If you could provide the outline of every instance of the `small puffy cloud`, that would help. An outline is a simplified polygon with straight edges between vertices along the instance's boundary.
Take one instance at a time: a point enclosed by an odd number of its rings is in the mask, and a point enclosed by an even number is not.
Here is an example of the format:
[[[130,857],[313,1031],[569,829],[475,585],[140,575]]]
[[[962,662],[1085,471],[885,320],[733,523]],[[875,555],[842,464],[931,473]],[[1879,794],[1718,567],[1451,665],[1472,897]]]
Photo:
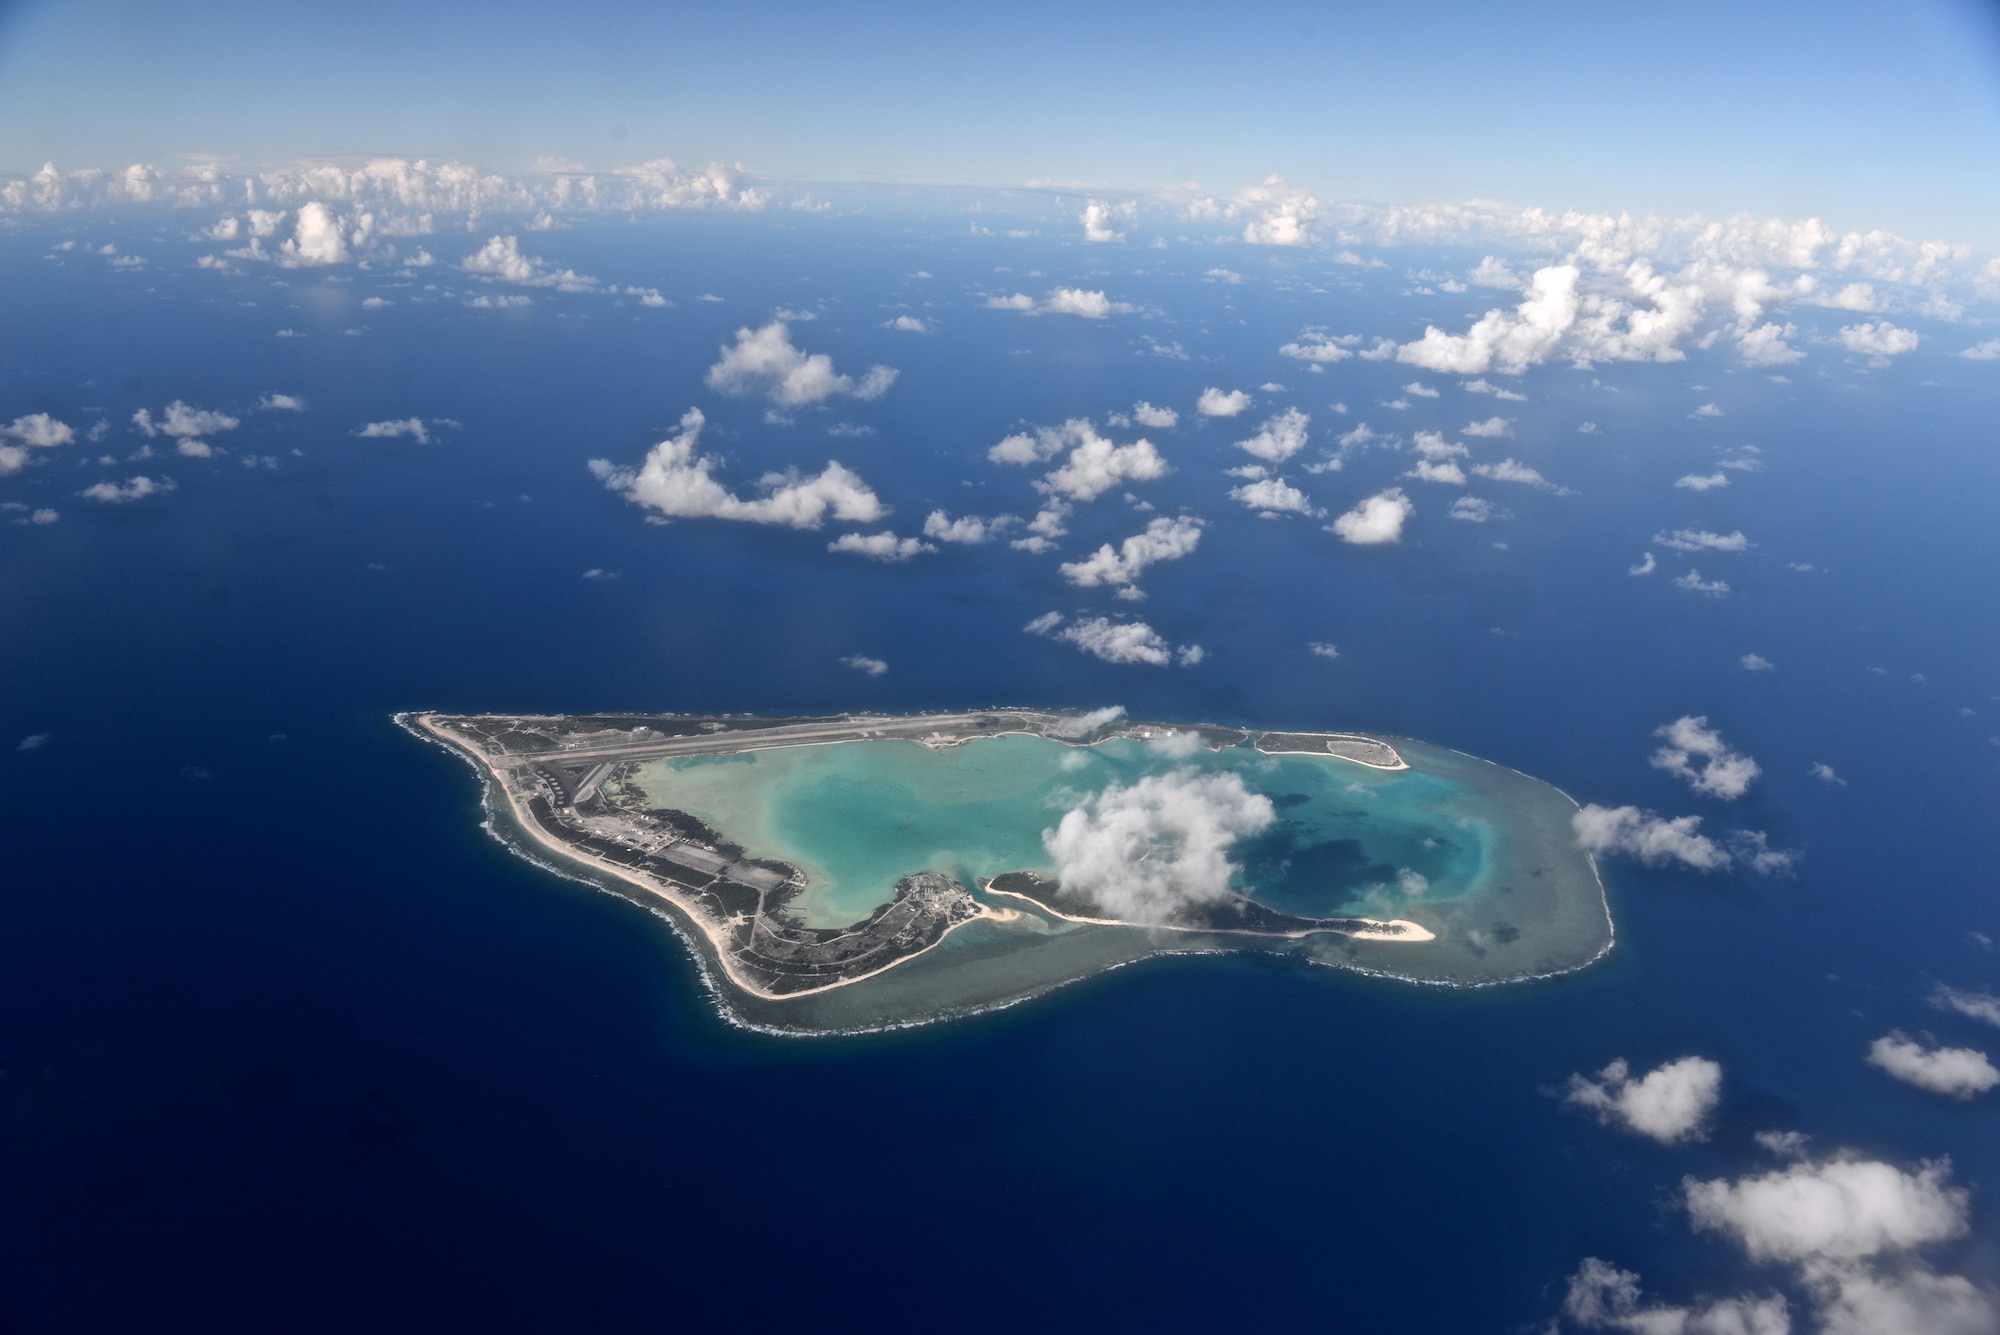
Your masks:
[[[1658,729],[1655,734],[1666,742],[1652,754],[1650,764],[1686,780],[1697,792],[1727,800],[1741,798],[1761,772],[1754,759],[1733,750],[1716,730],[1709,727],[1705,716],[1684,716]]]
[[[840,660],[842,664],[871,677],[878,677],[888,672],[888,664],[884,660],[861,655],[848,655]]]
[[[1701,816],[1667,819],[1630,805],[1610,808],[1588,803],[1572,816],[1572,825],[1579,844],[1593,854],[1621,853],[1631,855],[1650,867],[1675,862],[1703,871],[1725,870],[1734,860],[1727,849],[1700,832]]]
[[[166,407],[160,419],[155,419],[148,409],[142,408],[133,413],[132,423],[149,438],[160,435],[181,439],[206,436],[235,429],[240,425],[239,419],[221,412],[200,409],[176,399]]]
[[[1116,549],[1108,542],[1083,560],[1062,564],[1059,571],[1069,582],[1079,587],[1117,586],[1126,593],[1134,593],[1137,579],[1150,566],[1159,562],[1179,559],[1193,552],[1199,544],[1203,525],[1200,520],[1188,516],[1162,517],[1152,519],[1144,531],[1126,538]]]
[[[0,439],[9,439],[26,448],[55,448],[74,443],[76,435],[75,429],[44,412],[17,417],[10,423],[0,426]]]
[[[598,286],[597,280],[566,269],[557,269],[539,258],[522,254],[517,236],[493,236],[480,250],[462,260],[460,266],[463,271],[491,280],[520,286],[551,287],[564,291],[591,291]]]
[[[927,334],[932,332],[932,326],[919,317],[903,314],[887,322],[884,327],[894,331]]]
[[[1654,554],[1649,551],[1644,554],[1640,562],[1628,568],[1628,574],[1637,577],[1649,576],[1657,570],[1657,561]]]
[[[355,430],[353,434],[362,438],[396,438],[407,437],[421,444],[430,444],[433,438],[423,419],[413,417],[406,419],[398,419],[370,422]]]
[[[666,308],[675,304],[654,288],[645,288],[627,285],[623,290],[624,295],[638,297],[643,305],[650,308]]]
[[[836,396],[850,396],[864,401],[880,397],[894,382],[899,372],[887,366],[874,366],[858,383],[850,376],[836,373],[828,354],[806,354],[791,343],[787,324],[779,319],[757,329],[739,328],[734,345],[724,345],[719,361],[707,371],[706,382],[714,390],[734,396],[761,390],[774,403],[783,407],[811,406]]]
[[[1596,1257],[1586,1258],[1569,1281],[1562,1313],[1583,1329],[1624,1331],[1636,1335],[1789,1335],[1792,1329],[1787,1299],[1776,1294],[1761,1298],[1738,1297],[1706,1301],[1691,1307],[1645,1303],[1639,1274],[1623,1270]]]
[[[1738,553],[1745,551],[1753,544],[1738,530],[1726,535],[1703,530],[1681,529],[1654,535],[1654,541],[1672,550],[1687,553],[1706,551]]]
[[[1429,459],[1421,459],[1405,476],[1418,480],[1462,486],[1466,484],[1466,474],[1456,462],[1436,462]]]
[[[1573,1073],[1566,1088],[1565,1103],[1592,1111],[1603,1124],[1615,1123],[1667,1145],[1705,1138],[1707,1121],[1719,1103],[1722,1069],[1718,1063],[1696,1055],[1673,1060],[1634,1080],[1624,1059],[1614,1060],[1593,1078]]]
[[[1310,416],[1295,408],[1290,408],[1268,419],[1254,436],[1235,443],[1237,448],[1269,463],[1283,463],[1305,447]]]
[[[1228,494],[1230,498],[1267,515],[1286,513],[1308,515],[1317,514],[1305,493],[1280,477],[1259,478],[1232,489]]]
[[[1102,319],[1114,313],[1129,313],[1133,308],[1127,304],[1110,301],[1102,291],[1073,288],[1058,288],[1051,292],[1041,309],[1050,313],[1074,315],[1089,319]]]
[[[212,458],[215,453],[214,448],[204,441],[194,438],[187,438],[177,441],[176,452],[182,456],[193,458]]]
[[[16,748],[17,752],[30,752],[44,748],[53,738],[53,732],[44,732],[25,736],[18,744]]]
[[[1357,545],[1376,545],[1399,542],[1406,521],[1415,513],[1415,507],[1399,488],[1390,488],[1364,500],[1354,508],[1338,517],[1329,528],[1345,542]]]
[[[1490,395],[1507,402],[1527,402],[1527,396],[1492,384],[1483,378],[1476,378],[1463,384],[1463,388],[1469,392]]]
[[[1511,419],[1494,416],[1482,421],[1470,423],[1461,430],[1461,434],[1477,438],[1496,438],[1512,435]]]
[[[379,296],[370,296],[361,303],[363,309],[373,310],[386,308],[395,304],[393,301]]]
[[[1224,391],[1218,388],[1212,387],[1204,389],[1197,402],[1197,410],[1202,416],[1211,418],[1234,417],[1247,410],[1252,401],[1249,394],[1241,390]]]
[[[1043,843],[1062,888],[1122,922],[1165,924],[1187,908],[1225,901],[1231,896],[1230,881],[1238,869],[1227,853],[1239,837],[1261,833],[1277,819],[1270,798],[1250,791],[1235,773],[1179,769],[1163,775],[1148,775],[1128,786],[1115,783],[1065,813],[1057,827],[1043,832]]]
[[[1420,382],[1412,382],[1403,386],[1403,391],[1419,398],[1434,399],[1439,397],[1439,391],[1433,388],[1424,385]]]
[[[1479,265],[1467,273],[1467,280],[1474,285],[1515,290],[1522,290],[1527,285],[1505,260],[1492,256],[1485,256]]]
[[[1753,671],[1768,671],[1774,669],[1774,663],[1753,652],[1742,656],[1739,660],[1739,664],[1744,670]]]
[[[1954,355],[1961,358],[1978,361],[1987,361],[2000,360],[2000,338],[1994,338],[1971,346]]]
[[[1850,352],[1880,360],[1914,351],[1921,339],[1914,331],[1900,328],[1887,321],[1877,321],[1842,327],[1838,333],[1839,342]]]
[[[1177,411],[1169,407],[1157,407],[1146,401],[1140,401],[1134,405],[1131,416],[1141,426],[1156,429],[1170,429],[1177,426],[1179,415]]]
[[[1131,200],[1117,205],[1094,199],[1088,201],[1079,221],[1083,224],[1085,241],[1092,243],[1118,242],[1125,240],[1125,232],[1116,229],[1122,224],[1128,226],[1136,220],[1136,203]]]
[[[1169,468],[1150,441],[1142,439],[1121,447],[1096,432],[1087,421],[1071,421],[1062,428],[1064,443],[1074,442],[1067,459],[1036,484],[1044,493],[1084,503],[1127,481],[1148,481],[1164,476]]]
[[[1223,267],[1212,267],[1204,272],[1203,276],[1205,280],[1235,285],[1239,284],[1243,281],[1242,275]]]
[[[2000,998],[1989,992],[1966,991],[1938,983],[1929,997],[1933,1005],[2000,1028]]]
[[[52,508],[43,507],[33,510],[29,518],[28,522],[34,525],[43,526],[53,524],[59,521],[60,515],[58,511]]]
[[[1725,415],[1715,402],[1709,402],[1700,406],[1687,415],[1692,418],[1719,418]]]
[[[846,533],[827,545],[828,552],[859,554],[873,560],[885,562],[905,562],[920,554],[933,553],[937,550],[935,546],[915,538],[899,538],[891,530],[873,534]]]
[[[1312,642],[1307,645],[1310,654],[1331,660],[1338,659],[1340,655],[1337,647],[1331,643],[1323,642]]]
[[[1360,341],[1360,335],[1314,339],[1304,342],[1289,342],[1278,348],[1281,355],[1318,364],[1342,361],[1354,356],[1353,345]]]
[[[1471,471],[1476,475],[1484,478],[1522,484],[1542,489],[1566,493],[1568,489],[1558,487],[1546,479],[1535,469],[1509,457],[1497,463],[1477,464]]]
[[[2000,1074],[1984,1052],[1969,1048],[1940,1046],[1928,1048],[1895,1030],[1872,1043],[1866,1061],[1897,1079],[1933,1093],[1964,1101],[2000,1085]]]
[[[134,502],[154,495],[167,493],[176,489],[176,484],[169,478],[154,479],[140,474],[121,484],[110,481],[102,481],[84,489],[77,494],[87,499],[108,504],[121,504]]]
[[[1178,659],[1185,667],[1201,661],[1203,653],[1199,646],[1182,646],[1177,650],[1144,622],[1115,622],[1103,617],[1089,618],[1065,625],[1061,613],[1050,612],[1028,623],[1023,629],[1030,634],[1052,636],[1108,663],[1166,666]]]
[[[620,572],[594,567],[584,571],[580,577],[586,580],[607,582],[617,580],[621,577]]]
[[[1853,1261],[1957,1239],[1968,1230],[1969,1193],[1951,1184],[1949,1160],[1922,1163],[1917,1173],[1907,1173],[1887,1163],[1852,1159],[1835,1159],[1821,1162],[1804,1162],[1736,1181],[1684,1179],[1683,1196],[1694,1228],[1727,1234],[1741,1244],[1753,1260],[1804,1262]]]
[[[1450,508],[1449,515],[1453,520],[1482,524],[1500,516],[1502,512],[1488,500],[1468,495],[1457,498]]]
[[[1432,431],[1417,431],[1414,438],[1413,447],[1423,459],[1433,461],[1445,461],[1466,458],[1470,451],[1461,444],[1447,441],[1440,433]],[[1342,437],[1343,445],[1360,433],[1368,431],[1366,427],[1362,426]]]
[[[927,516],[923,530],[925,536],[942,542],[966,545],[984,544],[999,536],[1002,531],[1019,520],[1014,516],[1002,514],[989,519],[974,515],[963,515],[953,520],[943,509],[934,510]]]
[[[1725,580],[1705,580],[1697,569],[1691,568],[1685,574],[1678,576],[1672,581],[1675,586],[1689,592],[1716,599],[1727,597],[1731,591],[1731,587]]]
[[[1691,474],[1682,476],[1674,484],[1677,488],[1700,492],[1726,487],[1730,485],[1728,475],[1719,471],[1712,474],[1703,475]]]
[[[300,412],[306,409],[306,402],[303,398],[289,394],[273,393],[264,396],[255,406],[258,411],[281,411]]]
[[[1110,300],[1103,291],[1077,288],[1056,288],[1041,302],[1023,293],[988,298],[985,304],[989,309],[1011,310],[1029,314],[1067,314],[1089,319],[1102,319],[1114,314],[1129,314],[1135,309],[1131,304]]]
[[[1806,353],[1788,344],[1787,340],[1796,336],[1797,328],[1791,324],[1766,323],[1760,326],[1738,333],[1737,340],[1739,354],[1746,365],[1759,368],[1787,365],[1802,360]]]
[[[1815,762],[1808,771],[1808,775],[1832,786],[1845,787],[1848,783],[1831,766],[1822,762]]]
[[[718,460],[695,452],[706,418],[692,407],[681,419],[679,433],[654,447],[638,470],[618,468],[605,459],[590,460],[590,470],[608,487],[635,503],[671,518],[714,518],[816,529],[828,518],[855,523],[872,523],[886,514],[886,508],[862,479],[836,462],[829,462],[819,474],[804,477],[795,470],[767,474],[759,480],[760,495],[749,499],[737,497],[712,476]]]

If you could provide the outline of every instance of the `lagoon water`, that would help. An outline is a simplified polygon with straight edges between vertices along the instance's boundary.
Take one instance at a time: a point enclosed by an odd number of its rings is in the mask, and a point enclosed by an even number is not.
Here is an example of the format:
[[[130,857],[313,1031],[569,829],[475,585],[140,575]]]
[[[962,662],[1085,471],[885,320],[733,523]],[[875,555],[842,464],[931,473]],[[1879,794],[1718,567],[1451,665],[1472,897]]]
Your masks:
[[[1949,1104],[1865,1066],[1867,1045],[1893,1025],[1992,1050],[1995,1032],[1926,1004],[1931,984],[2000,988],[1996,902],[2000,608],[1993,364],[1957,360],[1948,329],[1881,372],[1848,365],[1829,341],[1842,313],[1794,311],[1812,357],[1782,387],[1699,348],[1685,365],[1548,366],[1520,379],[1509,451],[1577,494],[1480,486],[1512,516],[1464,524],[1418,484],[1405,543],[1367,551],[1222,499],[1246,424],[1188,423],[1157,438],[1175,472],[1139,491],[1210,520],[1197,555],[1147,573],[1144,618],[1209,655],[1197,668],[1113,667],[1019,628],[1052,609],[1113,612],[1022,552],[953,549],[887,568],[825,551],[831,533],[644,521],[586,471],[592,456],[632,462],[699,403],[733,481],[836,457],[878,486],[905,534],[932,508],[1025,511],[1035,494],[982,453],[1010,429],[1271,381],[1312,415],[1314,448],[1351,423],[1451,430],[1496,408],[1463,388],[1390,411],[1410,368],[1352,360],[1313,375],[1273,350],[1307,324],[1410,337],[1488,298],[1407,295],[1404,263],[1465,271],[1478,253],[1394,254],[1383,272],[1228,247],[1241,286],[1203,283],[1220,247],[1108,254],[930,224],[795,216],[522,234],[552,262],[668,293],[667,311],[539,291],[531,308],[474,312],[387,273],[213,275],[181,227],[80,218],[0,234],[10,307],[38,318],[0,321],[0,421],[39,411],[112,432],[0,483],[0,500],[61,511],[56,525],[0,524],[0,1064],[0,1328],[18,1332],[163,1329],[652,1331],[725,1327],[1337,1329],[1374,1335],[1542,1329],[1583,1256],[1605,1257],[1671,1300],[1763,1290],[1781,1278],[1664,1206],[1682,1181],[1768,1167],[1753,1133],[1784,1128],[1901,1164],[1948,1155],[1976,1204],[1974,1234],[1935,1263],[1999,1278],[2000,1135],[1992,1100]],[[483,832],[472,772],[390,724],[394,710],[794,712],[1119,705],[1140,717],[1384,732],[1483,755],[1577,796],[1762,831],[1804,857],[1788,880],[1605,865],[1619,946],[1580,974],[1483,990],[1430,988],[1263,956],[1146,960],[998,1013],[905,1032],[806,1041],[733,1029],[659,919],[522,862]],[[825,299],[804,346],[903,371],[883,400],[777,427],[701,383],[736,326]],[[1698,1052],[1726,1070],[1714,1137],[1672,1150],[1595,1125],[1544,1092],[1621,1056],[1642,1069]],[[248,413],[218,459],[133,461],[132,411],[174,399],[240,411],[274,390],[306,398],[305,414]],[[1740,804],[1707,800],[1647,762],[1656,727],[1701,713],[1765,769]],[[1094,323],[981,308],[997,267],[1081,281],[1162,313]],[[1753,548],[1698,561],[1729,599],[1680,591],[1654,533],[1685,525],[1747,533]],[[1409,456],[1378,449],[1306,485],[1329,508],[1397,483]],[[1143,526],[1115,493],[1075,513],[1069,556]],[[1672,484],[1738,445],[1758,444],[1765,468],[1700,496]],[[81,487],[145,470],[179,489],[121,508],[81,500]],[[355,436],[364,421],[452,418],[432,445]],[[139,272],[47,247],[67,236],[152,258]],[[936,318],[927,337],[882,330],[887,301]],[[439,274],[482,237],[431,237]],[[1189,362],[1152,354],[1137,333],[1184,345]],[[1625,573],[1651,547],[1659,576]]]
[[[1474,794],[1445,778],[1420,771],[1385,772],[1329,757],[1262,755],[1248,746],[1178,755],[1142,741],[1120,738],[1086,748],[1019,734],[937,749],[902,741],[859,742],[650,763],[633,780],[655,805],[695,813],[757,855],[788,861],[807,872],[808,888],[795,907],[811,926],[842,926],[866,917],[902,875],[943,869],[969,886],[1007,871],[1048,871],[1042,837],[1067,811],[1113,784],[1129,786],[1143,776],[1178,770],[1232,773],[1276,803],[1282,815],[1272,828],[1236,852],[1241,868],[1232,888],[1284,911],[1305,916],[1398,916],[1411,904],[1455,901],[1484,887],[1490,812],[1473,812]],[[1405,870],[1424,878],[1425,888],[1413,898]]]

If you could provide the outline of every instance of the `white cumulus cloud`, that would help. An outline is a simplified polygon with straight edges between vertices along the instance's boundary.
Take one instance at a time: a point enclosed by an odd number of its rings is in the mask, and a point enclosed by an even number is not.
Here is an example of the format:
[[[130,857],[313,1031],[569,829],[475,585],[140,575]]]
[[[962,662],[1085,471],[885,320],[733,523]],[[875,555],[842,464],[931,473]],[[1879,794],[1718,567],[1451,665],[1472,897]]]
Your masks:
[[[1592,1111],[1603,1123],[1617,1123],[1666,1145],[1705,1137],[1707,1121],[1719,1103],[1722,1069],[1718,1063],[1695,1055],[1671,1061],[1634,1080],[1624,1059],[1614,1060],[1594,1077],[1572,1074],[1564,1102]]]
[[[1696,792],[1730,801],[1742,797],[1762,771],[1754,760],[1730,748],[1718,731],[1709,727],[1706,716],[1684,716],[1658,729],[1655,734],[1666,742],[1654,751],[1649,763],[1687,781]]]
[[[1310,416],[1295,408],[1289,408],[1268,419],[1254,436],[1235,443],[1237,448],[1270,463],[1283,463],[1306,446]]]
[[[1208,387],[1202,392],[1197,401],[1197,410],[1202,416],[1213,418],[1238,416],[1249,407],[1252,400],[1249,394],[1241,390],[1224,391],[1215,387]]]
[[[1366,499],[1334,521],[1329,530],[1346,542],[1358,545],[1376,545],[1399,542],[1406,522],[1415,512],[1414,504],[1408,500],[1400,488],[1390,488]]]
[[[679,433],[654,447],[638,470],[616,467],[607,460],[593,458],[588,467],[608,488],[645,507],[674,518],[707,517],[817,529],[829,516],[843,522],[870,523],[880,519],[887,510],[860,477],[833,461],[818,474],[807,476],[794,471],[768,473],[759,480],[759,496],[741,499],[712,476],[718,460],[695,453],[706,418],[693,407],[681,419]]]
[[[1126,538],[1117,548],[1106,542],[1094,553],[1082,560],[1061,565],[1060,572],[1069,582],[1080,587],[1115,586],[1128,593],[1134,592],[1137,579],[1150,566],[1159,562],[1179,559],[1193,552],[1199,543],[1203,526],[1200,520],[1188,516],[1162,517],[1152,519],[1144,531]]]
[[[1016,516],[1003,514],[989,519],[975,515],[963,515],[953,520],[942,508],[931,512],[926,519],[923,531],[925,536],[943,542],[967,545],[978,545],[994,540],[1004,529],[1019,521]]]
[[[900,562],[907,561],[920,554],[936,552],[937,547],[913,537],[900,538],[890,530],[874,534],[845,533],[827,545],[828,552],[851,553],[884,562]]]
[[[740,328],[734,344],[722,346],[720,359],[706,374],[706,384],[719,392],[737,396],[760,390],[774,403],[782,407],[812,406],[835,396],[850,396],[864,401],[880,397],[894,382],[899,372],[887,366],[876,365],[859,381],[835,371],[829,354],[807,354],[792,344],[787,323],[777,319],[759,329]]]
[[[1703,872],[1728,868],[1733,860],[1727,849],[1700,832],[1701,816],[1690,816],[1668,819],[1630,805],[1610,808],[1588,803],[1571,817],[1578,844],[1594,854],[1622,853],[1634,856],[1647,866],[1678,862]]]
[[[1896,1030],[1874,1041],[1867,1054],[1867,1062],[1901,1081],[1953,1099],[1966,1100],[1991,1089],[2000,1082],[2000,1074],[1984,1052],[1970,1048],[1937,1046],[1928,1048]]]
[[[1122,921],[1153,924],[1168,922],[1182,909],[1226,900],[1237,867],[1227,854],[1237,838],[1261,832],[1277,818],[1271,799],[1247,789],[1237,774],[1179,769],[1164,775],[1147,775],[1129,786],[1114,783],[1066,813],[1057,827],[1043,832],[1044,845],[1062,887]]]
[[[1913,351],[1921,340],[1914,331],[1901,328],[1887,321],[1877,321],[1842,327],[1837,334],[1841,343],[1848,351],[1878,359],[1884,359]]]
[[[1756,1261],[1850,1261],[1956,1239],[1968,1230],[1969,1193],[1950,1184],[1950,1161],[1926,1162],[1913,1174],[1882,1162],[1838,1158],[1820,1162],[1804,1162],[1736,1181],[1684,1179],[1683,1194],[1694,1227],[1733,1236]]]

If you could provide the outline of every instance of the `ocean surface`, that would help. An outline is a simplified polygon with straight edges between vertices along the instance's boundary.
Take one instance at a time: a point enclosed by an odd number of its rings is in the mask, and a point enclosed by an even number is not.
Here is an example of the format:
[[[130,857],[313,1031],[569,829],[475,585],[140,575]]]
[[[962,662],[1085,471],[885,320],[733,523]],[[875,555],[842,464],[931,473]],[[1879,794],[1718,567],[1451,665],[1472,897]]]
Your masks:
[[[0,482],[0,502],[60,511],[55,524],[0,523],[0,1330],[481,1330],[1198,1328],[1510,1333],[1546,1323],[1583,1256],[1608,1258],[1670,1296],[1784,1283],[1674,1213],[1677,1184],[1768,1165],[1752,1134],[1782,1128],[1903,1164],[1946,1155],[1977,1202],[1973,1235],[1933,1256],[1939,1267],[1999,1280],[2000,1102],[1943,1102],[1863,1065],[1867,1043],[1894,1026],[1991,1049],[1995,1034],[1925,1004],[1931,985],[2000,985],[2000,820],[2000,476],[1993,365],[1951,359],[1949,338],[1874,370],[1819,345],[1783,386],[1701,350],[1682,365],[1545,366],[1521,378],[1508,452],[1574,493],[1481,486],[1509,517],[1453,523],[1448,492],[1423,490],[1402,544],[1365,550],[1227,501],[1233,441],[1279,404],[1312,412],[1314,450],[1360,420],[1400,432],[1487,417],[1497,404],[1430,376],[1444,397],[1390,410],[1410,368],[1349,360],[1315,375],[1274,351],[1308,325],[1403,337],[1481,309],[1480,296],[1409,296],[1403,270],[1345,270],[1323,255],[1225,255],[1242,284],[1206,283],[1203,247],[1107,257],[1049,239],[964,236],[962,220],[683,219],[536,234],[527,245],[583,273],[663,291],[673,308],[540,290],[524,309],[468,310],[448,264],[484,236],[426,238],[443,263],[415,273],[198,272],[182,226],[99,217],[1,233],[0,422],[35,411],[108,431]],[[1619,944],[1582,974],[1479,992],[1433,989],[1262,959],[1155,959],[976,1020],[854,1039],[782,1039],[729,1027],[658,919],[518,860],[485,832],[470,769],[394,727],[393,711],[908,711],[990,705],[1128,709],[1135,717],[1390,732],[1492,758],[1576,796],[1757,830],[1802,857],[1789,878],[1604,865]],[[1181,407],[1181,426],[1153,434],[1175,471],[1134,494],[1209,521],[1196,555],[1149,570],[1136,608],[1066,586],[1055,561],[989,545],[884,566],[825,550],[833,534],[699,520],[655,526],[586,470],[592,457],[632,464],[699,405],[732,484],[836,458],[872,483],[908,535],[929,510],[1032,513],[1028,475],[984,461],[1012,429],[1119,411],[1142,399]],[[720,343],[782,306],[817,312],[793,336],[854,372],[883,361],[902,373],[885,397],[777,425],[701,383]],[[1725,1096],[1710,1140],[1670,1150],[1582,1118],[1549,1091],[1620,1056],[1642,1069],[1695,1052],[1723,1063]],[[1133,614],[1207,656],[1193,668],[1110,665],[1020,627],[1048,611]],[[1655,728],[1702,714],[1765,771],[1739,803],[1705,799],[1647,761]],[[240,416],[217,458],[137,460],[131,414],[179,399]],[[984,294],[1085,280],[1142,309],[1103,323],[982,309]],[[1398,477],[1410,456],[1373,449],[1300,483],[1335,513]],[[1117,491],[1074,514],[1063,560],[1142,526]],[[1200,423],[1188,409],[1202,387],[1272,384],[1247,419]],[[1748,551],[1673,558],[1653,535],[1685,526],[1750,535]],[[1748,444],[1763,467],[1699,495],[1671,483]],[[82,487],[144,473],[178,487],[123,506],[81,500]],[[150,257],[136,270],[49,248],[68,237]],[[437,420],[429,443],[354,434],[367,421]],[[1669,584],[1688,565],[1732,587],[1717,600]],[[936,321],[929,336],[883,329],[899,308]],[[250,411],[271,392],[303,396],[303,413]],[[1462,269],[1478,254],[1391,257]]]

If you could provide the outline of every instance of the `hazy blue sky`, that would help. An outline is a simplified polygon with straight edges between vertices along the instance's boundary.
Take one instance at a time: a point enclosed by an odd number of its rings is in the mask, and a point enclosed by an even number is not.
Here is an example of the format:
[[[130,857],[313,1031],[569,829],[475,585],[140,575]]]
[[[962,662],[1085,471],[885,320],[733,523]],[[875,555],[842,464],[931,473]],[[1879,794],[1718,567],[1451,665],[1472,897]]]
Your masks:
[[[688,164],[719,157],[771,176],[1008,184],[1043,178],[1134,186],[1195,179],[1217,188],[1278,172],[1328,198],[1404,201],[1483,197],[1562,208],[1820,214],[1839,227],[1878,227],[1993,246],[2000,226],[2000,25],[1965,0],[1639,6],[1608,4],[1081,4],[937,5],[906,3],[557,6],[445,3],[288,6],[212,0],[169,6],[121,0],[0,2],[0,170],[116,165],[198,152],[263,157],[400,154],[517,170],[548,154],[600,167],[667,155]]]

